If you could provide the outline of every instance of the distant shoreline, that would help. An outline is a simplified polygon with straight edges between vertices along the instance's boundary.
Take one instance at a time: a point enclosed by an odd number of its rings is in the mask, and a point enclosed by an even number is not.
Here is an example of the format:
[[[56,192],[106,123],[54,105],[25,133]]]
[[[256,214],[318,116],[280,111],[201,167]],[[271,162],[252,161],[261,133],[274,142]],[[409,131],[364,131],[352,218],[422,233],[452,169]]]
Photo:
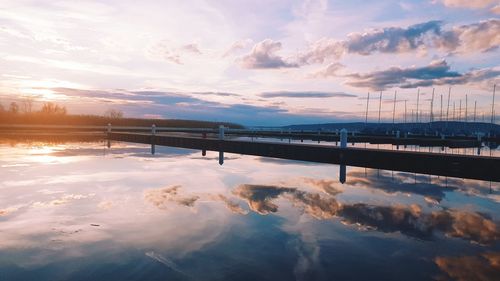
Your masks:
[[[244,126],[238,124],[227,122],[202,121],[198,120],[170,119],[153,119],[131,118],[121,117],[123,118],[116,118],[94,115],[78,115],[46,114],[38,112],[31,113],[14,114],[8,113],[0,114],[0,125],[58,125],[81,126],[106,126],[109,124],[116,126],[133,126],[148,127],[153,125],[164,127],[202,128],[216,128],[221,125],[232,128],[244,128]]]

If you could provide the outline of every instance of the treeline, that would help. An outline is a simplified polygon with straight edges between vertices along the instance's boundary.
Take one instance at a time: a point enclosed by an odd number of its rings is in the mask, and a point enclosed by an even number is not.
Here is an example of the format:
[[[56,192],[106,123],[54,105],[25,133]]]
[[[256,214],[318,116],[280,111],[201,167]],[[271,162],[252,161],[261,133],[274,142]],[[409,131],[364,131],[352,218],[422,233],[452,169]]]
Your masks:
[[[215,128],[221,125],[227,126],[231,128],[244,128],[240,125],[226,122],[216,122],[192,120],[172,119],[153,119],[131,118],[125,118],[123,112],[116,110],[108,110],[102,115],[79,115],[69,114],[66,107],[58,105],[54,103],[44,103],[39,110],[33,110],[32,103],[28,102],[19,104],[13,101],[7,108],[0,104],[0,124],[5,125],[63,125],[86,126],[105,126],[109,123],[115,126],[145,126],[149,127],[153,124],[163,127],[205,128]]]

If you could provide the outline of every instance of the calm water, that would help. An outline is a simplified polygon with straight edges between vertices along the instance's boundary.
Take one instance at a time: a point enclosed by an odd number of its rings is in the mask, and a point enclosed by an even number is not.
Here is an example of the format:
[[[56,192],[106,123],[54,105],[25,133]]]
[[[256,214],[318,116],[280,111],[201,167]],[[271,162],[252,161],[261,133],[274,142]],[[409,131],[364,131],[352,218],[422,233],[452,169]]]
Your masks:
[[[494,280],[500,275],[500,184],[494,183],[351,167],[347,167],[347,183],[341,184],[338,179],[339,166],[317,164],[226,154],[224,166],[218,165],[218,154],[209,152],[204,158],[199,151],[157,147],[157,155],[149,155],[149,146],[116,143],[108,150],[103,143],[70,143],[49,145],[44,143],[0,143],[0,280],[450,280]]]

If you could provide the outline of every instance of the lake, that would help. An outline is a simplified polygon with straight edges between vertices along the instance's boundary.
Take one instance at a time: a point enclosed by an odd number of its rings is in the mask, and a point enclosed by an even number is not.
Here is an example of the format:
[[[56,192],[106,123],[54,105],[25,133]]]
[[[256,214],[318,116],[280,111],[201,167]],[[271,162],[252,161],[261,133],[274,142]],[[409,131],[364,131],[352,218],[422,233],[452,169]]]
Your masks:
[[[339,165],[310,163],[225,153],[224,165],[218,165],[218,153],[208,152],[204,158],[199,151],[156,146],[156,155],[150,155],[150,146],[115,142],[109,150],[104,142],[65,142],[57,143],[1,141],[0,149],[0,280],[371,280],[495,280],[500,274],[500,183],[351,167],[347,167],[347,183],[339,183]]]

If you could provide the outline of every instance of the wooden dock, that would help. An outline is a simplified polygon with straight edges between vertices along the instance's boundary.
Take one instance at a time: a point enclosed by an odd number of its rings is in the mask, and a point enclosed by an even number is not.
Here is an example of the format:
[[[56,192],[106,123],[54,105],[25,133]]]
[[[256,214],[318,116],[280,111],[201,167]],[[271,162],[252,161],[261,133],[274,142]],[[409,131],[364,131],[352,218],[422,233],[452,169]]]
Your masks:
[[[417,145],[423,147],[438,147],[463,148],[480,147],[484,142],[498,144],[500,140],[499,136],[483,136],[479,138],[472,136],[449,136],[401,134],[398,136],[395,131],[387,134],[366,134],[349,132],[349,143],[391,144],[392,145]],[[308,140],[320,142],[340,142],[339,132],[329,131],[303,131],[279,130],[233,129],[225,128],[225,135],[244,137],[285,139],[303,141]],[[59,133],[78,132],[105,132],[109,129],[108,126],[82,126],[38,125],[0,125],[0,133],[14,131],[18,134],[22,133],[45,132]],[[156,132],[198,134],[196,135],[209,134],[218,134],[218,129],[208,128],[180,128],[156,127]],[[151,127],[112,126],[112,132],[151,132]]]
[[[327,163],[370,168],[453,177],[500,182],[500,157],[492,157],[433,153],[390,150],[385,150],[361,148],[343,148],[335,146],[289,143],[277,143],[222,139],[154,134],[150,133],[111,132],[107,134],[109,140],[147,144],[202,150],[215,151],[239,154],[323,163]]]

